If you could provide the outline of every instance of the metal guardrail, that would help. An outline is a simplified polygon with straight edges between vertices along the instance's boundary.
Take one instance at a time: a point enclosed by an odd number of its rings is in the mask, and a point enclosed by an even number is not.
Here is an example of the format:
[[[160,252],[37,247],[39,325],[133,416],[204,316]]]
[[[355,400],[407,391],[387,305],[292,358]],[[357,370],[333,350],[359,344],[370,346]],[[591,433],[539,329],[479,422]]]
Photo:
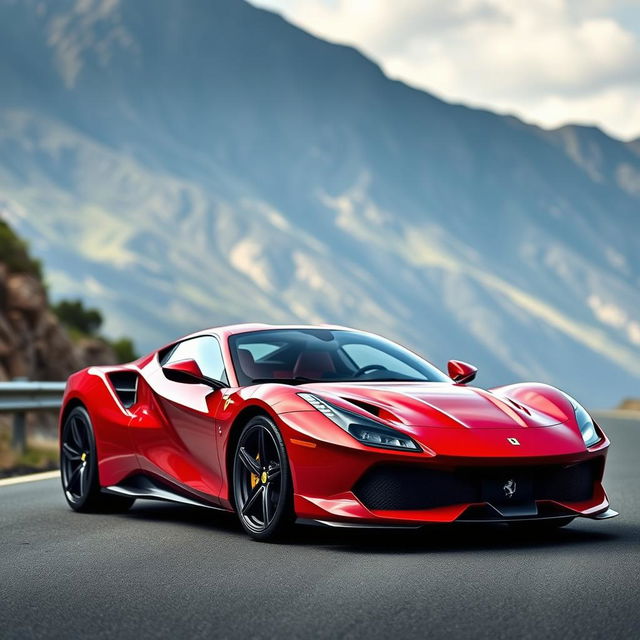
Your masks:
[[[17,381],[9,382],[0,382],[0,413],[14,413],[12,444],[13,449],[20,453],[24,452],[26,445],[26,413],[33,411],[55,411],[60,409],[66,382],[51,382]]]

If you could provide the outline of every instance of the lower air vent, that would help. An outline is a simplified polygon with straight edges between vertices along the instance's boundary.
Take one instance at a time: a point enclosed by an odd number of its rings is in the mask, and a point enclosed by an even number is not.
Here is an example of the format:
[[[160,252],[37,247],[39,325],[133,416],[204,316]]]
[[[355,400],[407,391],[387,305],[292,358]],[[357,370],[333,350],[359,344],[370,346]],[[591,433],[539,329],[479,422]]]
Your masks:
[[[110,381],[117,396],[124,407],[128,408],[135,404],[137,395],[137,389],[138,373],[131,371],[119,371],[106,374]]]
[[[411,465],[379,465],[368,470],[355,485],[354,493],[367,508],[374,510],[419,510],[466,503],[489,503],[496,507],[515,505],[521,500],[526,502],[548,500],[568,503],[589,500],[593,495],[594,487],[602,473],[602,458],[568,466],[554,465],[535,467],[510,467],[460,468],[448,470]],[[504,492],[504,483],[510,480],[519,488],[515,497],[508,497]]]

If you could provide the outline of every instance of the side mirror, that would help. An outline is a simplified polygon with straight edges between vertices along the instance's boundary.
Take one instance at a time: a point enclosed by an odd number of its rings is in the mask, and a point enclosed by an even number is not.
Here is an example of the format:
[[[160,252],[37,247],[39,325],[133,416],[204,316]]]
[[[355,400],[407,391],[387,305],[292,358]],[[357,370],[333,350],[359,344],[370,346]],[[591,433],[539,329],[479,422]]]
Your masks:
[[[163,373],[167,379],[175,382],[187,384],[203,384],[211,387],[215,389],[224,388],[226,385],[220,381],[209,378],[202,373],[199,366],[195,360],[191,359],[187,359],[167,364],[161,368]]]
[[[466,384],[475,379],[478,369],[472,365],[461,361],[453,360],[448,361],[448,374],[451,379],[458,384]]]

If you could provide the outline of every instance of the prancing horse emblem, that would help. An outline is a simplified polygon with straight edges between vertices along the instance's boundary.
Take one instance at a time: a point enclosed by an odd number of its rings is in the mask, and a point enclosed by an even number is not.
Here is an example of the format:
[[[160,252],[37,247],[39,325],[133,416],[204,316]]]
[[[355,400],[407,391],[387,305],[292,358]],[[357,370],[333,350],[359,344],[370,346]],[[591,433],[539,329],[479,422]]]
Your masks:
[[[509,479],[503,486],[504,493],[507,498],[512,498],[516,491],[516,484],[515,480],[511,479]]]

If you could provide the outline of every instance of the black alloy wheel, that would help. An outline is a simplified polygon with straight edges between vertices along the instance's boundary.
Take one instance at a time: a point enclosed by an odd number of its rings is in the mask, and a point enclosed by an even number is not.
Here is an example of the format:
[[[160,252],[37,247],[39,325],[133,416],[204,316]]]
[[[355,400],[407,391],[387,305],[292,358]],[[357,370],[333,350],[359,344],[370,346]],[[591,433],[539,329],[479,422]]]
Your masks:
[[[134,503],[133,499],[102,494],[100,490],[98,478],[98,463],[93,429],[89,415],[84,407],[78,406],[73,409],[66,418],[61,434],[60,463],[63,492],[70,507],[76,511],[112,512],[125,511]]]
[[[233,471],[233,483],[235,506],[242,526],[251,537],[257,540],[266,540],[275,538],[284,531],[293,519],[291,481],[286,451],[281,435],[273,422],[268,417],[258,416],[248,422],[241,433],[235,452]]]

